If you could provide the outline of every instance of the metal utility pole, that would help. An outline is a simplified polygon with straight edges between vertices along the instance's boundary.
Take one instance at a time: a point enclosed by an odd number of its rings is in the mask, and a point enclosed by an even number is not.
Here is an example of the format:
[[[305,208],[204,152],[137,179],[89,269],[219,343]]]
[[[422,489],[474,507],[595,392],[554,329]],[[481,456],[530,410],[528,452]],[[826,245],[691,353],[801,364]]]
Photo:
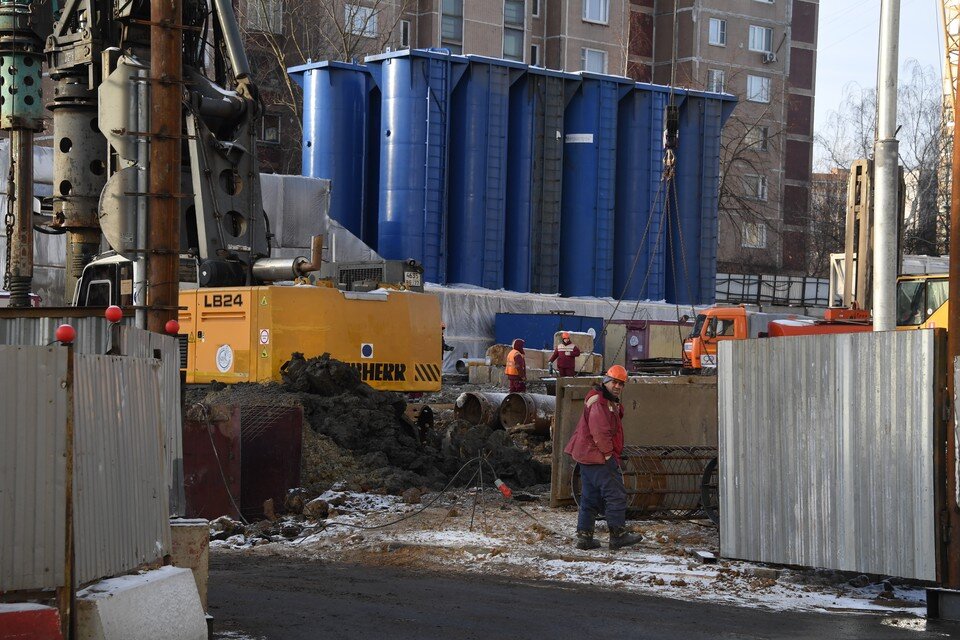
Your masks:
[[[947,404],[946,452],[945,459],[947,517],[950,534],[947,549],[946,575],[941,581],[946,588],[960,589],[960,510],[958,506],[957,427],[955,362],[960,353],[960,305],[953,302],[960,299],[960,249],[960,127],[954,126],[952,147],[949,261],[948,320],[947,341]]]
[[[33,272],[33,134],[43,129],[43,108],[40,92],[42,73],[42,42],[32,30],[30,23],[31,9],[30,0],[0,0],[0,56],[4,61],[0,73],[0,84],[6,99],[0,101],[0,129],[10,133],[10,173],[6,177],[8,202],[4,218],[7,238],[6,283],[10,293],[10,307],[29,307]]]
[[[182,113],[182,0],[151,0],[151,48],[150,75],[152,99],[150,116],[151,128],[149,159],[149,184],[147,278],[149,288],[147,292],[147,329],[163,333],[166,322],[177,317],[179,282],[180,217]]]
[[[873,331],[890,331],[896,329],[896,295],[895,290],[898,267],[897,251],[899,202],[898,197],[899,177],[897,127],[897,101],[900,5],[900,0],[882,0],[881,7],[878,77],[878,120],[877,139],[875,143],[875,208],[873,282]]]

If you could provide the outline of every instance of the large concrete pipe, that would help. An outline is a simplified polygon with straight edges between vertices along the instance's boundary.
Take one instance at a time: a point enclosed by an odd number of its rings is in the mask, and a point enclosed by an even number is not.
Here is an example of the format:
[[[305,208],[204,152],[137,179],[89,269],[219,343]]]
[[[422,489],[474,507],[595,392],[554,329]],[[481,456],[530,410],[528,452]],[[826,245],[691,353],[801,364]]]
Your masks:
[[[502,403],[508,394],[500,393],[466,392],[458,396],[454,410],[455,416],[459,419],[474,424],[484,424],[493,428],[500,428],[500,422],[499,411]]]
[[[531,425],[534,432],[545,435],[549,435],[550,427],[555,410],[556,397],[541,394],[511,393],[505,399],[500,409],[500,421],[503,427],[507,429],[520,425]]]

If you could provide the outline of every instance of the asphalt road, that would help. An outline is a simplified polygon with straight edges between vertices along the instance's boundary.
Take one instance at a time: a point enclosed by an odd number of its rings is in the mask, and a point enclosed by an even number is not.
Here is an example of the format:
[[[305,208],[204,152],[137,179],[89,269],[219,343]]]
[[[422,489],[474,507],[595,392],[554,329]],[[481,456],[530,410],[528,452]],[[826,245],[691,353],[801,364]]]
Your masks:
[[[884,617],[846,614],[786,613],[684,601],[548,582],[508,581],[504,579],[440,575],[403,569],[336,564],[305,560],[216,553],[210,556],[209,611],[214,617],[214,638],[292,640],[388,638],[392,639],[516,640],[523,638],[546,640],[606,638],[682,640],[727,638],[912,639],[960,637],[960,624],[914,621],[921,629],[909,630],[883,624]]]

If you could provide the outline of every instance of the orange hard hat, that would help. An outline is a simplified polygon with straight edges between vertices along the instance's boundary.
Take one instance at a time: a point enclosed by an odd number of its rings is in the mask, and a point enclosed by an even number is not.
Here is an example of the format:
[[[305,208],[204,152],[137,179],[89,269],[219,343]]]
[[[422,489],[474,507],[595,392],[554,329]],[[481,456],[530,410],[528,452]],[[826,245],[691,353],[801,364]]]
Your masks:
[[[613,365],[606,371],[605,377],[613,379],[625,383],[627,382],[628,376],[626,369],[620,365]]]
[[[569,339],[570,337],[570,336],[569,332],[564,331],[561,335],[562,339]]]

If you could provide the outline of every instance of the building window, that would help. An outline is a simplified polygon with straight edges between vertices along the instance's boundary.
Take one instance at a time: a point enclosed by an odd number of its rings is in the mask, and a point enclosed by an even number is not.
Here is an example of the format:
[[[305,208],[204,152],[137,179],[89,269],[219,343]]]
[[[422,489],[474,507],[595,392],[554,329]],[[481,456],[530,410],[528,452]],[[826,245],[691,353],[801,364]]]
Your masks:
[[[758,76],[748,75],[747,80],[747,100],[753,102],[770,103],[770,78]]]
[[[751,25],[749,29],[749,51],[768,53],[772,52],[773,32],[771,28],[762,27]]]
[[[761,249],[766,248],[766,226],[761,223],[744,223],[742,229],[742,247]]]
[[[261,134],[259,138],[260,142],[280,144],[280,135],[281,119],[279,114],[264,113],[261,118]]]
[[[709,21],[709,34],[708,43],[712,45],[721,46],[726,46],[726,21],[721,19],[711,18]]]
[[[503,59],[518,61],[523,62],[523,57],[524,33],[520,30],[505,28],[503,39]]]
[[[607,24],[609,17],[609,0],[583,0],[583,12],[582,16],[584,21]]]
[[[246,7],[246,13],[245,20],[247,28],[251,30],[278,34],[282,34],[283,14],[283,7],[282,0],[248,0]]]
[[[441,30],[442,46],[446,47],[455,53],[459,53],[460,47],[455,44],[451,45],[448,41],[462,42],[463,36],[463,0],[443,0],[442,5],[443,14],[441,24]]]
[[[354,35],[359,35],[367,37],[375,37],[377,34],[377,15],[374,9],[350,4],[344,4],[344,23],[347,32]]]
[[[723,92],[725,87],[725,74],[723,70],[709,69],[707,73],[707,90],[713,92]]]
[[[542,66],[540,58],[540,46],[536,44],[532,44],[530,47],[530,57],[529,64],[532,66]]]
[[[744,139],[749,149],[757,151],[768,151],[769,127],[765,126],[754,126],[747,131]]]
[[[540,0],[532,0],[532,17],[540,17]]]
[[[523,0],[505,0],[504,5],[504,24],[523,28],[525,19],[525,8]]]
[[[762,201],[767,201],[767,180],[766,176],[752,175],[745,175],[742,179],[744,187],[745,196],[751,199]]]
[[[400,48],[410,48],[410,29],[411,23],[407,20],[401,20],[400,25]]]
[[[584,48],[581,51],[581,67],[583,71],[605,74],[607,71],[607,55],[606,51]]]

